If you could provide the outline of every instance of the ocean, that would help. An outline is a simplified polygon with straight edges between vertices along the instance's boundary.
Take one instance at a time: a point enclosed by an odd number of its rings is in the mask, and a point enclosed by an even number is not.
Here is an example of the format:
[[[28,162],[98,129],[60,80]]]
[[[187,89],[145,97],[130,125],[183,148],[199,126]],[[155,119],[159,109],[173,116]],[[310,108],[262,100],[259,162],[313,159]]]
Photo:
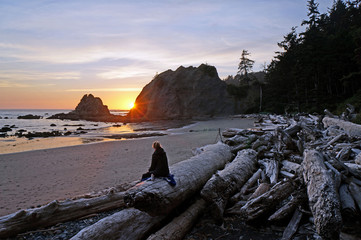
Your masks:
[[[84,129],[100,129],[109,127],[115,124],[98,122],[82,121],[61,120],[55,119],[46,119],[54,114],[61,113],[68,113],[72,110],[53,109],[37,110],[27,109],[25,110],[17,109],[15,110],[0,110],[0,128],[7,126],[15,126],[11,132],[8,132],[9,135],[13,135],[17,131],[21,129],[30,132],[38,132],[61,131],[74,131],[80,127]],[[30,115],[28,114],[40,116],[40,119],[18,119],[19,115],[20,116]],[[126,115],[128,111],[115,110],[110,112],[113,114],[120,115]]]
[[[17,109],[15,110],[0,110],[0,129],[5,128],[11,128],[11,131],[4,132],[0,132],[0,154],[12,153],[32,150],[36,150],[57,147],[70,146],[104,141],[108,141],[116,139],[121,140],[128,139],[121,136],[133,133],[141,134],[145,132],[148,134],[154,132],[165,131],[168,129],[182,127],[189,123],[183,121],[173,122],[165,121],[155,122],[133,123],[124,124],[122,123],[114,123],[83,121],[84,120],[77,121],[53,119],[46,118],[58,113],[67,113],[71,111],[66,109],[62,110],[56,109],[39,110],[29,109],[21,110]],[[23,132],[23,134],[35,132],[52,132],[59,131],[62,136],[44,138],[42,137],[29,138],[16,136],[16,133]],[[24,116],[29,114],[34,115],[41,116],[41,119],[18,119],[19,116]],[[109,111],[116,115],[126,115],[129,111],[115,110]]]

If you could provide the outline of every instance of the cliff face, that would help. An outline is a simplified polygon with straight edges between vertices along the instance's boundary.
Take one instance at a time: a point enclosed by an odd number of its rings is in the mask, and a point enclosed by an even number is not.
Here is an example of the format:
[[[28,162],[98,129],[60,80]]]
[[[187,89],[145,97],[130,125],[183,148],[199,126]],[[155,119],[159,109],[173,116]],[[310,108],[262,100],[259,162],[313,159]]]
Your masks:
[[[234,107],[232,99],[227,92],[226,85],[219,77],[216,68],[208,65],[202,64],[198,68],[192,67],[185,68],[181,66],[175,71],[169,70],[162,73],[155,77],[150,83],[145,86],[135,101],[135,107],[129,112],[128,117],[133,120],[177,119],[181,118],[186,119],[197,117],[207,117],[233,114]]]

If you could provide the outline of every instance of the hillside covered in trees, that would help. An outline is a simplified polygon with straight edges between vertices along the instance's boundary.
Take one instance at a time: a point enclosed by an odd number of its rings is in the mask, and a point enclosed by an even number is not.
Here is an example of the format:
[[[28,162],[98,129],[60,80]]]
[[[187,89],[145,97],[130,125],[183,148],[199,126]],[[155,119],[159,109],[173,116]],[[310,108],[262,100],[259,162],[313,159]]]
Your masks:
[[[292,28],[291,32],[286,35],[283,41],[278,44],[282,50],[278,52],[266,70],[266,82],[263,92],[263,111],[279,113],[292,112],[320,112],[324,109],[336,110],[338,105],[343,105],[347,101],[351,101],[359,111],[361,106],[361,10],[361,0],[347,1],[336,0],[332,8],[322,15],[318,10],[318,4],[313,0],[309,0],[308,5],[308,19],[302,22],[303,32],[297,34],[297,27]]]

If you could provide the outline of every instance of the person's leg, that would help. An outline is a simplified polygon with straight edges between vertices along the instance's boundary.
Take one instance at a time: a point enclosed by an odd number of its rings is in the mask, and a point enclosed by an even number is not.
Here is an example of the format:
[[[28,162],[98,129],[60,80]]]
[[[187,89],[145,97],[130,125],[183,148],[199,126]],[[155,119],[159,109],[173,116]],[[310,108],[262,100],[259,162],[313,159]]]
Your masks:
[[[151,177],[151,173],[150,172],[146,172],[148,173],[143,174],[141,180],[142,181],[146,180],[146,179]]]

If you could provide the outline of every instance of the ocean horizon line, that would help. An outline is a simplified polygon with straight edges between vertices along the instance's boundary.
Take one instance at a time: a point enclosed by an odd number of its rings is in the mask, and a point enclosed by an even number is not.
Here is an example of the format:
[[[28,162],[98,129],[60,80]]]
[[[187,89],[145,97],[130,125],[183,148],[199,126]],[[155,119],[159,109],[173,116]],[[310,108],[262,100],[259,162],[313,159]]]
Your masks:
[[[61,111],[59,110],[68,111],[73,111],[74,109],[57,108],[0,108],[0,111],[19,111],[23,110],[30,111],[32,110],[37,111],[42,110],[40,111],[51,110],[57,110]],[[109,109],[109,111],[130,111],[130,109]]]

